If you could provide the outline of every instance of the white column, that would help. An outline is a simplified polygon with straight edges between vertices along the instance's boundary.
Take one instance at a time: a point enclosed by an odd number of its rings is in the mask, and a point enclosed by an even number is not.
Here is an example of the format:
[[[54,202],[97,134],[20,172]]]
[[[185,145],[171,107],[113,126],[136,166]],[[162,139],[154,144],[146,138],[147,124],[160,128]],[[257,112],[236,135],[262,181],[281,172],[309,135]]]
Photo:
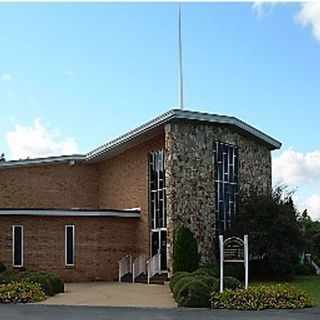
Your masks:
[[[224,250],[223,235],[220,235],[219,238],[220,257],[220,292],[223,292],[223,271],[224,255]]]
[[[248,242],[248,235],[244,235],[244,255],[245,273],[245,289],[249,288],[248,287],[249,275],[249,259]]]

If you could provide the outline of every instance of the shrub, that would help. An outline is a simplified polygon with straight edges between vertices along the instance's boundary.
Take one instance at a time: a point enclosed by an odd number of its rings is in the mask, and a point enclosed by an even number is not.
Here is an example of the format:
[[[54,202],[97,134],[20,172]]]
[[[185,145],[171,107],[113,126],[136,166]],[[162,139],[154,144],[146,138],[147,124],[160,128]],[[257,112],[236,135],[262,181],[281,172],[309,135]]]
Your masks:
[[[7,270],[6,266],[1,262],[0,263],[0,273],[1,273]]]
[[[47,274],[47,276],[52,286],[53,290],[55,294],[59,293],[63,293],[64,291],[64,284],[63,280],[56,275],[54,274]]]
[[[270,268],[271,274],[283,278],[283,276],[291,276],[293,273],[293,266],[298,262],[297,259],[304,245],[304,241],[300,226],[297,220],[297,214],[292,200],[289,194],[285,194],[285,190],[280,187],[275,190],[272,195],[262,195],[252,190],[247,198],[243,197],[240,206],[239,213],[236,217],[230,233],[233,235],[239,235],[248,234],[250,243],[250,254],[255,257],[262,259],[263,258],[267,260]]]
[[[0,284],[8,284],[15,281],[18,281],[19,277],[18,278],[18,273],[14,271],[10,270],[6,270],[0,274]]]
[[[192,232],[186,227],[183,227],[179,229],[174,245],[174,253],[173,268],[174,272],[182,271],[191,272],[195,271],[199,267],[200,257],[198,251],[197,244]]]
[[[243,284],[237,279],[232,277],[224,277],[224,289],[227,289],[234,290],[243,288]],[[220,279],[215,279],[215,280],[212,286],[212,291],[215,292],[219,292],[220,290]]]
[[[192,307],[208,307],[209,305],[210,291],[210,287],[208,287],[205,283],[200,280],[194,279],[192,279],[192,280],[185,283],[179,292],[177,297],[177,301],[179,306]]]
[[[52,283],[51,282],[47,274],[38,272],[28,272],[23,276],[23,280],[29,282],[40,284],[45,294],[49,296],[53,296],[55,294]]]
[[[0,303],[27,303],[38,302],[42,301],[46,299],[46,297],[40,285],[38,284],[21,281],[22,282],[13,282],[8,284],[0,285]]]
[[[185,277],[187,276],[191,276],[191,273],[185,272],[179,272],[175,273],[170,279],[170,281],[169,285],[172,292],[174,286],[176,282],[180,280],[180,279]]]
[[[217,277],[218,275],[216,271],[212,268],[206,267],[201,267],[199,268],[192,273],[194,275],[207,275],[213,277]]]
[[[172,288],[172,293],[174,298],[176,299],[178,295],[179,292],[184,285],[186,283],[195,280],[195,279],[196,278],[191,275],[190,275],[179,279],[174,285]]]
[[[292,309],[310,307],[313,305],[312,300],[309,295],[294,287],[287,285],[275,285],[271,286],[264,286],[250,287],[248,290],[242,289],[233,290],[227,289],[223,293],[213,292],[211,296],[211,307],[215,309],[226,309],[249,310],[276,309]]]
[[[207,275],[196,275],[195,274],[194,279],[199,280],[203,282],[211,289],[216,282],[217,280],[217,278]]]

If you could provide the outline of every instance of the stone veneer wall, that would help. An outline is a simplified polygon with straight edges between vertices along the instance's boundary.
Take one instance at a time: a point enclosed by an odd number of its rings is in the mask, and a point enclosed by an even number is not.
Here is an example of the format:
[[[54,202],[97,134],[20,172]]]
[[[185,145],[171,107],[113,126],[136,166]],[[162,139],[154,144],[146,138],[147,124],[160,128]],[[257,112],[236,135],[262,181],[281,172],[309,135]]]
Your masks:
[[[213,142],[218,141],[237,145],[239,149],[239,174],[240,196],[248,193],[252,188],[256,188],[259,192],[271,192],[271,153],[267,147],[234,131],[231,127],[195,122],[178,121],[167,125],[165,129],[166,169],[167,209],[169,267],[172,268],[173,244],[175,234],[181,226],[188,226],[193,232],[197,240],[199,251],[202,257],[202,262],[212,262],[214,258],[215,224],[214,181]]]

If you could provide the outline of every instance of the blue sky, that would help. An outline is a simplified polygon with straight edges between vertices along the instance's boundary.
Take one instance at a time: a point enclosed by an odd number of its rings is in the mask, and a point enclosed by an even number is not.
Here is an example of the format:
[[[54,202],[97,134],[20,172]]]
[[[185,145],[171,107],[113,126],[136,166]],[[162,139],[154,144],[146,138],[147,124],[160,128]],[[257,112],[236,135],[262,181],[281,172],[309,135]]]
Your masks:
[[[177,3],[168,3],[10,4],[0,3],[0,152],[5,152],[7,159],[73,152],[86,152],[169,109],[178,105]],[[297,3],[258,6],[254,8],[251,3],[186,3],[182,5],[185,87],[185,107],[189,109],[237,116],[283,142],[282,149],[274,153],[276,179],[294,188],[299,187],[295,197],[300,207],[308,207],[314,217],[320,217],[320,149],[319,145],[320,31],[316,29],[320,24],[319,7],[309,8]]]

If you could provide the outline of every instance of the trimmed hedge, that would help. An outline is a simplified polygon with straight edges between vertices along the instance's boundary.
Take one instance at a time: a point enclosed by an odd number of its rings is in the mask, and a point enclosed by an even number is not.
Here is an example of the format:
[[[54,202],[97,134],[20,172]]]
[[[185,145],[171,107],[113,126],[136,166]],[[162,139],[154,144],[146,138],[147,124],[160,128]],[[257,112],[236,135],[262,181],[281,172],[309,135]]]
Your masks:
[[[205,275],[213,277],[218,277],[218,273],[212,268],[206,267],[201,267],[199,268],[192,273],[194,275]]]
[[[233,290],[227,289],[223,293],[213,292],[211,296],[211,308],[216,309],[226,309],[249,310],[276,309],[293,309],[311,307],[313,304],[311,297],[304,292],[294,287],[287,285],[283,285],[263,286],[261,285],[256,287],[250,287],[246,290],[242,289]]]
[[[203,281],[196,279],[191,279],[191,280],[184,283],[177,296],[177,302],[179,306],[190,307],[208,307],[209,305],[210,291],[210,287],[207,286]]]
[[[172,277],[171,275],[169,286],[172,292],[174,286],[176,283],[178,281],[183,278],[187,276],[190,276],[191,274],[192,273],[184,272],[179,272],[175,273]]]
[[[183,286],[187,283],[196,279],[196,278],[191,275],[190,275],[179,279],[172,288],[172,293],[174,298],[176,299],[178,295],[179,292]]]
[[[7,284],[0,285],[0,303],[28,303],[39,302],[45,300],[46,296],[43,291],[40,285],[38,284],[23,281],[19,282],[14,282]]]

